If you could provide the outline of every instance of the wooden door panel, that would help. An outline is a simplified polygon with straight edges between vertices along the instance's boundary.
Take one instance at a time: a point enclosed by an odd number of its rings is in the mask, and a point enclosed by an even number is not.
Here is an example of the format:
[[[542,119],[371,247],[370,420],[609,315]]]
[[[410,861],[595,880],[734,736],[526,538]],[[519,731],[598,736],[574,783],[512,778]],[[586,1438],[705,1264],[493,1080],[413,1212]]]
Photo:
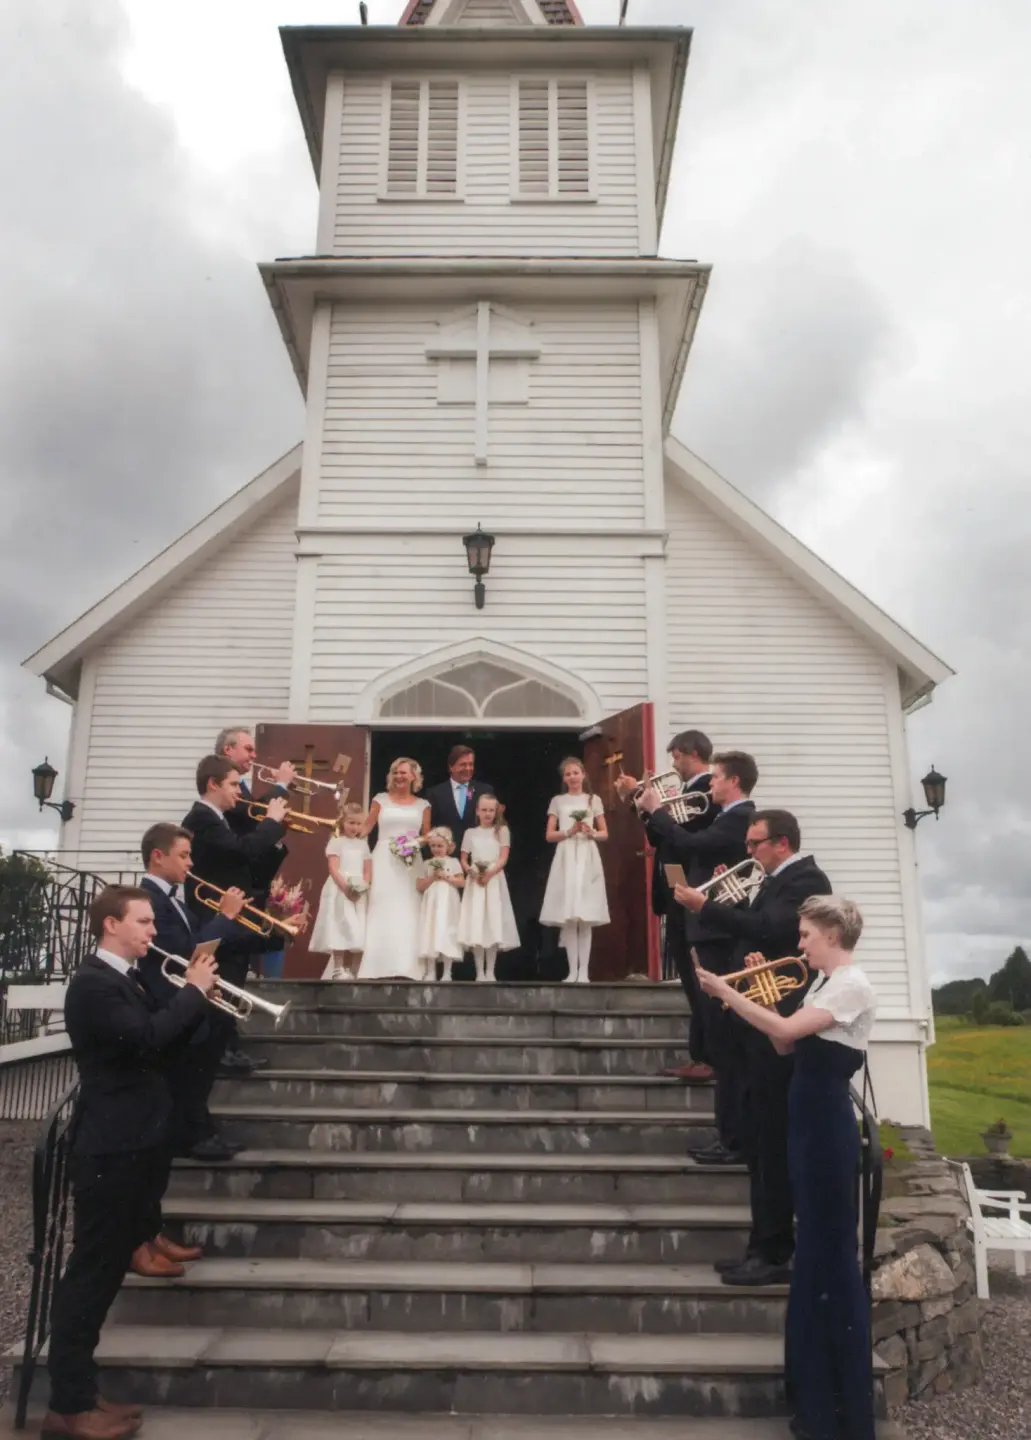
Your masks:
[[[653,706],[648,701],[602,721],[585,740],[585,761],[592,787],[604,804],[610,840],[601,846],[611,923],[594,931],[590,968],[592,981],[621,980],[632,974],[659,978],[658,927],[650,905],[651,861],[642,826],[630,806],[620,800],[613,781],[622,772],[639,776],[654,765]]]
[[[347,800],[367,804],[369,731],[361,727],[326,724],[259,723],[255,735],[260,764],[275,767],[287,759],[295,763],[299,773],[336,783],[342,778]],[[308,932],[291,943],[287,950],[283,975],[293,978],[317,978],[323,972],[328,956],[308,951],[308,937],[314,924],[321,890],[328,872],[325,850],[333,831],[318,825],[311,834],[291,830],[287,839],[288,855],[279,873],[288,884],[308,880],[307,896],[312,909]],[[290,791],[290,809],[335,819],[338,806],[331,791],[316,790],[314,796],[305,797]]]

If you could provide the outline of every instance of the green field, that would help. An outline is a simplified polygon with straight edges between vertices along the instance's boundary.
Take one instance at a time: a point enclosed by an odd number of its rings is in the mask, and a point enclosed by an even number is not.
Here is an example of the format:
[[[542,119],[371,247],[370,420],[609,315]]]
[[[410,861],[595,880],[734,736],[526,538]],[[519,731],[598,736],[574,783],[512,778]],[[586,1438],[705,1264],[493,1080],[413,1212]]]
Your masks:
[[[1009,1152],[1016,1156],[1031,1157],[1031,1027],[971,1026],[959,1018],[943,1017],[936,1019],[936,1044],[927,1051],[932,1128],[938,1148],[947,1155],[985,1154],[980,1132],[997,1119],[1004,1118],[1014,1136]]]

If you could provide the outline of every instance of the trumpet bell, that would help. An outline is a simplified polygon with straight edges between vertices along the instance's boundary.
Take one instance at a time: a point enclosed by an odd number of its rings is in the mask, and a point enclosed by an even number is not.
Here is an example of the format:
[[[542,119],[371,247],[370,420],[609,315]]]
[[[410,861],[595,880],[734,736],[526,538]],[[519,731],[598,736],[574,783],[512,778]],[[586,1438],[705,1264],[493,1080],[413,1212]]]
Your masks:
[[[649,776],[640,786],[637,794],[641,794],[646,789],[653,789],[659,793],[661,807],[667,809],[672,819],[679,824],[684,824],[707,813],[710,807],[709,796],[703,791],[684,791],[684,780],[674,768],[660,774]]]
[[[719,905],[735,905],[745,901],[750,902],[758,892],[765,878],[766,873],[758,861],[746,859],[699,885],[697,890]]]
[[[255,1011],[270,1016],[273,1020],[273,1028],[278,1030],[290,1009],[291,1001],[278,1005],[261,996],[249,993],[219,977],[214,988],[207,996],[209,1003],[243,1023],[247,1022]],[[152,944],[150,949],[162,957],[161,973],[175,988],[184,988],[187,983],[185,973],[191,963],[183,957],[166,951]]]

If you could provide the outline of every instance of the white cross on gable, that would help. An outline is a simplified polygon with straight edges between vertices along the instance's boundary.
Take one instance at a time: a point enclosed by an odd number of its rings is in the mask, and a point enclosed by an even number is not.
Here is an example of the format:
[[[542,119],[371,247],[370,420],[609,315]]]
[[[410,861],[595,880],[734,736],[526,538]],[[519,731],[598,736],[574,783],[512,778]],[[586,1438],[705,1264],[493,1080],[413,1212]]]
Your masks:
[[[426,358],[439,361],[438,404],[475,406],[475,464],[487,465],[489,410],[492,404],[527,404],[529,399],[529,361],[539,357],[540,349],[534,338],[531,325],[525,324],[510,312],[487,301],[479,301],[476,306],[440,327],[438,334],[426,347]]]

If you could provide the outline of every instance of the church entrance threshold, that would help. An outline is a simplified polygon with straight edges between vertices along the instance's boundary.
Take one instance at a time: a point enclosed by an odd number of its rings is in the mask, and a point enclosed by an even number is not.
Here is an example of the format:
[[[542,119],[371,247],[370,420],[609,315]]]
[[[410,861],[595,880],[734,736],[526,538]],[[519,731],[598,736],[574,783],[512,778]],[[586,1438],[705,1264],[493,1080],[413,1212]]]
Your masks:
[[[557,767],[566,756],[584,754],[574,730],[396,729],[372,730],[369,796],[382,789],[391,760],[408,755],[422,766],[426,789],[448,778],[447,756],[454,744],[469,744],[476,753],[476,778],[491,785],[504,805],[513,841],[507,876],[522,943],[520,949],[498,956],[497,979],[510,982],[559,981],[568,973],[564,953],[559,949],[557,930],[537,923],[554,848],[544,841],[549,800],[562,788]],[[475,979],[471,959],[454,968],[455,979]]]

